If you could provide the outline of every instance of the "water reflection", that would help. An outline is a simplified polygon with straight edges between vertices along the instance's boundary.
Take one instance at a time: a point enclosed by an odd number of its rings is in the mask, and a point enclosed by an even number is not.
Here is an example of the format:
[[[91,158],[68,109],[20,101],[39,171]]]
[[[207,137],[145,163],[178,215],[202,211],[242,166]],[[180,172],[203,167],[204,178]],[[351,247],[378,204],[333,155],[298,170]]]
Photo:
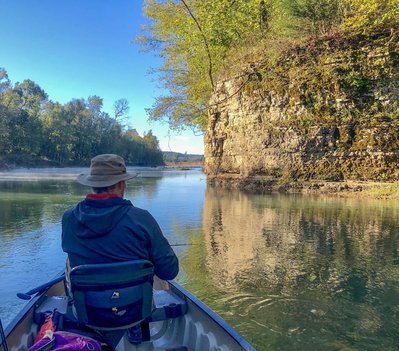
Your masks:
[[[287,195],[250,195],[237,191],[206,188],[204,175],[199,172],[154,171],[141,170],[140,175],[127,183],[126,197],[139,207],[149,209],[159,223],[170,243],[174,244],[181,264],[178,280],[224,318],[255,345],[258,351],[283,350],[396,350],[399,343],[399,275],[398,243],[399,205],[393,202],[368,201]],[[63,212],[83,198],[88,189],[67,178],[42,181],[0,181],[0,297],[0,316],[6,324],[25,302],[15,299],[15,293],[26,290],[53,277],[64,266],[65,256],[60,247],[60,221]]]
[[[75,182],[76,175],[88,169],[41,169],[39,170],[20,170],[13,172],[0,172],[0,295],[2,299],[0,305],[0,316],[5,326],[26,302],[16,299],[15,293],[27,290],[50,279],[64,267],[65,255],[61,249],[61,218],[64,211],[83,199],[85,194],[91,190]],[[161,171],[143,168],[133,168],[129,171],[138,171],[139,176],[127,182],[126,198],[132,201],[136,206],[149,209],[160,224],[165,234],[171,243],[185,243],[186,234],[200,223],[205,182],[201,181],[202,173],[194,172]],[[179,255],[184,255],[185,245],[175,248]],[[187,207],[187,199],[192,197],[190,205]]]
[[[214,304],[221,314],[249,337],[260,350],[292,350],[336,350],[369,350],[380,347],[380,337],[388,333],[390,337],[384,339],[385,349],[396,349],[399,335],[396,331],[399,324],[398,314],[387,311],[388,306],[396,306],[399,296],[398,271],[398,230],[399,208],[395,203],[389,204],[379,202],[367,203],[355,200],[349,200],[276,195],[272,196],[248,195],[240,192],[208,189],[205,195],[203,222],[205,239],[207,276],[224,296],[215,303],[209,297],[208,304]],[[227,305],[232,312],[224,310]]]

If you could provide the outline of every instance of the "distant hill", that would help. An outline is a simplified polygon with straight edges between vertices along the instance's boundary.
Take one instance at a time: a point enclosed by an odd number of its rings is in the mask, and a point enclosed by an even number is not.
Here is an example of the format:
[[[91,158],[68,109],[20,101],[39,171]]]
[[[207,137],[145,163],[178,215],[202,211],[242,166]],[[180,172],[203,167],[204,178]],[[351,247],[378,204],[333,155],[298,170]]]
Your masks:
[[[204,162],[204,155],[190,154],[184,154],[176,152],[164,151],[163,152],[163,159],[165,163],[178,163],[183,162],[187,163],[188,162],[199,163]]]

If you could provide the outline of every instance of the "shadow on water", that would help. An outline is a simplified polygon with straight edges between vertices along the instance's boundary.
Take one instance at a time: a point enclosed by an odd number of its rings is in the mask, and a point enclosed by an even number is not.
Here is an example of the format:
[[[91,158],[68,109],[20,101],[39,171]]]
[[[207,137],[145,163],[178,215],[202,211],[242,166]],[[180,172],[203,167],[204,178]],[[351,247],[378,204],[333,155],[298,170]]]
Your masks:
[[[373,202],[304,196],[264,195],[248,195],[240,192],[207,189],[203,213],[204,245],[190,247],[184,261],[188,275],[195,278],[187,283],[187,287],[192,290],[252,342],[258,350],[397,350],[399,339],[399,319],[397,303],[399,296],[398,242],[399,206],[393,203]]]

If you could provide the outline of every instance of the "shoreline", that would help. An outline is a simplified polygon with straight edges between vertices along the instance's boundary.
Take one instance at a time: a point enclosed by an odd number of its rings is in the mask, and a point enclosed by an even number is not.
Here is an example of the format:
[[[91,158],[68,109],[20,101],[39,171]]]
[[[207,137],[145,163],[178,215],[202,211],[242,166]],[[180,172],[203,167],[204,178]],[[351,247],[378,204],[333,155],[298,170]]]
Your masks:
[[[354,180],[338,181],[313,180],[307,181],[288,181],[283,182],[279,179],[262,176],[252,176],[244,178],[238,175],[229,174],[231,175],[207,175],[207,183],[213,187],[219,187],[227,189],[236,189],[253,193],[276,193],[324,195],[342,197],[352,197],[387,200],[399,200],[399,182],[382,182]]]
[[[20,169],[43,168],[58,168],[81,167],[89,167],[90,163],[74,163],[60,164],[56,162],[45,160],[40,159],[29,162],[6,162],[0,158],[0,172],[8,171],[12,171]],[[195,168],[199,168],[204,167],[204,162],[195,162],[185,161],[183,162],[166,162],[163,164],[152,164],[148,165],[138,164],[126,164],[127,167],[150,167],[154,168],[161,167],[168,167]]]
[[[36,164],[32,163],[26,164],[17,164],[13,163],[13,164],[8,163],[8,164],[0,162],[0,172],[9,172],[21,170],[40,169],[51,169],[80,168],[89,168],[90,162],[85,164],[79,163],[64,164],[60,164],[52,162],[40,162]],[[138,165],[126,164],[127,167],[146,167],[150,168],[165,167],[165,165]]]
[[[365,199],[399,200],[399,181],[387,182],[366,181],[356,180],[332,181],[321,180],[297,181],[289,181],[267,176],[259,176],[259,175],[243,177],[239,174],[208,175],[204,172],[208,186],[219,187],[223,189],[236,189],[251,193],[265,194],[276,193],[321,195],[352,198],[355,197]],[[6,173],[16,171],[30,171],[36,169],[61,169],[81,167],[83,166],[61,166],[47,165],[26,166],[14,166],[0,167],[0,173]],[[163,166],[142,166],[156,169],[189,171],[195,169],[203,168],[203,165],[196,163],[184,162],[183,164],[175,163],[169,163]],[[127,167],[136,167],[129,165]]]

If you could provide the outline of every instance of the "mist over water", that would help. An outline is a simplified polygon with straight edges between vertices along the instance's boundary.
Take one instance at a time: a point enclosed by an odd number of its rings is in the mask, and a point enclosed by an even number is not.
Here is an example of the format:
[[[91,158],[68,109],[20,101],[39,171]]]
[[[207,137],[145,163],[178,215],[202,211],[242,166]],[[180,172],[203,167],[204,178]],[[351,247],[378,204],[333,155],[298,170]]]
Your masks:
[[[170,243],[174,245],[181,264],[178,281],[223,317],[259,350],[396,350],[399,342],[399,268],[398,244],[399,205],[393,202],[287,195],[252,195],[237,191],[207,188],[205,177],[200,171],[167,171],[136,168],[139,176],[128,182],[126,197],[136,206],[148,209],[158,221]],[[0,176],[0,295],[0,316],[6,325],[25,303],[14,295],[26,291],[50,279],[64,267],[65,256],[60,247],[60,222],[63,212],[81,200],[88,190],[74,181],[75,176],[87,169],[62,169],[63,178],[57,170],[52,170],[58,177],[51,177],[50,171],[34,170],[21,171],[27,179]]]

